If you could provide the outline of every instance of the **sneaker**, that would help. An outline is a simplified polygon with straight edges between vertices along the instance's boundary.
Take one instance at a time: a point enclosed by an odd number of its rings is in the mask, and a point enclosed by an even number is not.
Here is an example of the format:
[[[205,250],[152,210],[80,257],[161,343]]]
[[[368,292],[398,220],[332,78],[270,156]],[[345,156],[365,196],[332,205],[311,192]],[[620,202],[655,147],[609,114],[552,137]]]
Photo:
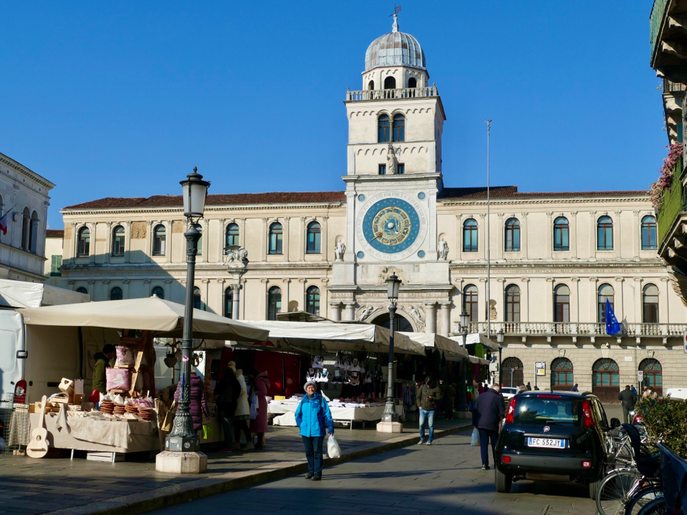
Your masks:
[[[423,445],[425,443],[424,440],[420,439],[418,443],[418,445]]]
[[[489,465],[482,465],[482,470],[490,470],[490,469]]]
[[[314,475],[314,473],[313,472],[309,472],[305,475],[305,479],[312,479]]]
[[[320,474],[315,474],[312,476],[312,480],[315,481],[320,481],[322,479],[322,475]]]
[[[426,445],[432,445],[432,441],[427,441]]]

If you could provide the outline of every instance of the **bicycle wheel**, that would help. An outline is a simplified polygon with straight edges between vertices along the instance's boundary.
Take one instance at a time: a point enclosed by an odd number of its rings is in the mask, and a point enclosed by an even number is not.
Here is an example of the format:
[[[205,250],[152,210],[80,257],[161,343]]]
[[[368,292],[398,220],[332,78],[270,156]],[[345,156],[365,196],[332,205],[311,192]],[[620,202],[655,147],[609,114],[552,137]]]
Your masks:
[[[664,497],[660,497],[651,501],[638,512],[638,515],[667,515],[668,513]]]
[[[642,487],[633,494],[626,508],[625,515],[641,515],[643,509],[656,499],[663,498],[663,493],[661,487],[657,485],[649,485]]]
[[[635,489],[641,476],[636,469],[619,469],[614,471],[603,479],[596,496],[596,502],[597,510],[600,515],[624,515],[626,506],[630,500],[630,495],[633,489]]]

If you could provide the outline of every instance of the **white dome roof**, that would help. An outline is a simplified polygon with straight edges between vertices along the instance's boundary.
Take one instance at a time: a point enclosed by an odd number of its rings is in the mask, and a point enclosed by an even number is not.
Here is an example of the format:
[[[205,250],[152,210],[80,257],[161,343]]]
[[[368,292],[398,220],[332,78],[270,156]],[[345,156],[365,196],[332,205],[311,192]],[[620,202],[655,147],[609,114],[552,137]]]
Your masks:
[[[412,35],[400,32],[398,28],[397,18],[395,14],[392,32],[383,35],[379,37],[371,43],[366,52],[365,59],[365,72],[378,67],[399,66],[406,66],[423,70],[426,70],[425,55],[418,41]]]

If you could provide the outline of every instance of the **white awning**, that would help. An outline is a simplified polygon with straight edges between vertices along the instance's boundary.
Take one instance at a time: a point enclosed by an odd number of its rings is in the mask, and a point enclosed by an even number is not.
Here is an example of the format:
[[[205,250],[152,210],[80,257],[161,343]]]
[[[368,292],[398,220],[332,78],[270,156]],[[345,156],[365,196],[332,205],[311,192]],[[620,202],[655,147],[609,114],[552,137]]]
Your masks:
[[[497,351],[499,347],[497,343],[489,339],[486,334],[480,333],[471,333],[467,335],[466,341],[466,345],[476,344],[479,343],[488,348],[492,350]],[[450,339],[456,341],[462,346],[463,344],[463,335],[457,335],[455,336],[451,336]]]
[[[90,298],[87,294],[83,294],[70,290],[47,285],[40,283],[33,283],[4,279],[0,279],[0,306],[15,308],[34,308],[43,306],[90,302]]]
[[[399,332],[395,334],[402,334],[426,347],[432,348],[436,348],[445,353],[445,357],[450,360],[455,360],[455,358],[462,358],[464,359],[468,357],[468,353],[466,349],[462,347],[455,341],[447,337],[433,333]]]

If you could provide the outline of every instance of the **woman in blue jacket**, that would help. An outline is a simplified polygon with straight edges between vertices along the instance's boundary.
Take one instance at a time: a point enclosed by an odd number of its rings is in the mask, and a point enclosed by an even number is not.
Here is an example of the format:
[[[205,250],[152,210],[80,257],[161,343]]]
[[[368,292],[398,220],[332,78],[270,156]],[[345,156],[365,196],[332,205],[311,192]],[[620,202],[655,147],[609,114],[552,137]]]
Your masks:
[[[334,434],[333,421],[328,404],[317,390],[315,382],[307,382],[304,387],[306,395],[298,405],[295,415],[296,423],[300,429],[300,433],[304,444],[309,470],[305,477],[306,479],[321,480],[323,461],[323,443],[325,435],[325,426],[330,436]]]

